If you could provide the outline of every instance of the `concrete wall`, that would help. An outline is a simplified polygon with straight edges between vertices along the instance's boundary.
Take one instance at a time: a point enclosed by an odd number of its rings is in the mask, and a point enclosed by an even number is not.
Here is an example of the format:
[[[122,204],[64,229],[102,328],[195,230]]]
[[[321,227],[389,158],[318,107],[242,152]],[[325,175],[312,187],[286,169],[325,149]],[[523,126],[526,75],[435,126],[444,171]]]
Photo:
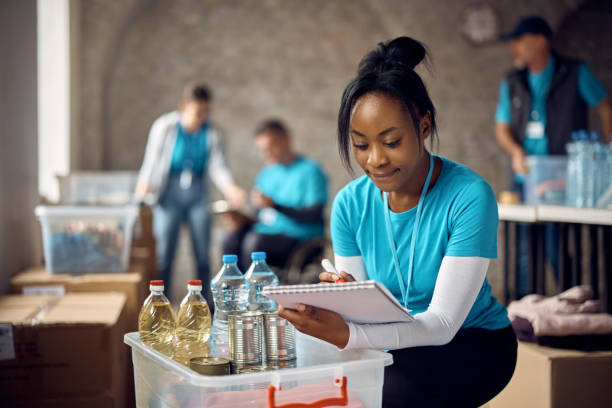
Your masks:
[[[33,212],[37,199],[37,147],[36,143],[37,125],[37,79],[36,62],[37,58],[36,27],[36,0],[5,0],[0,3],[0,123],[1,129],[0,138],[0,294],[6,293],[8,281],[10,276],[35,262],[40,233]]]
[[[506,158],[493,137],[493,118],[500,79],[512,63],[505,43],[476,47],[460,36],[459,18],[472,0],[435,2],[424,0],[307,0],[218,1],[214,0],[130,0],[119,2],[89,0],[81,3],[80,81],[81,85],[80,163],[82,169],[136,169],[140,166],[150,125],[159,114],[175,108],[182,85],[188,80],[200,79],[210,84],[215,94],[213,119],[226,130],[229,161],[240,184],[250,187],[256,170],[261,164],[252,144],[252,130],[258,121],[271,115],[285,119],[293,131],[298,149],[322,162],[330,175],[333,194],[350,179],[340,164],[335,143],[336,115],[342,90],[354,73],[361,57],[378,42],[399,35],[410,35],[426,43],[433,53],[434,73],[422,72],[439,113],[439,153],[471,166],[489,181],[498,193],[506,186]],[[488,2],[497,10],[502,32],[509,31],[522,15],[540,13],[560,32],[555,44],[560,50],[584,57],[608,89],[612,89],[609,54],[601,51],[611,32],[609,2],[570,0],[501,0]],[[499,281],[499,264],[497,260],[491,267],[491,281]]]
[[[505,158],[492,137],[493,119],[499,80],[511,64],[505,43],[475,48],[459,35],[459,16],[472,0],[437,3],[422,0],[400,1],[327,1],[323,0],[207,1],[190,0],[174,1],[135,0],[116,2],[92,0],[81,4],[81,93],[82,107],[80,164],[83,169],[137,169],[141,161],[150,124],[158,115],[175,107],[182,84],[190,79],[201,79],[210,84],[215,92],[214,119],[227,131],[230,161],[240,182],[249,186],[259,162],[251,146],[252,128],[261,119],[272,114],[286,119],[295,133],[298,148],[323,162],[332,177],[332,186],[335,191],[348,180],[338,161],[335,146],[335,119],[341,91],[353,74],[360,57],[379,41],[403,34],[414,36],[429,45],[434,58],[434,75],[424,75],[440,114],[440,153],[470,165],[487,178],[498,192],[505,185],[504,175],[498,168]],[[566,23],[566,16],[577,8],[579,1],[491,1],[499,13],[502,31],[510,30],[519,16],[529,13],[541,13],[555,27]],[[599,53],[586,53],[587,61]]]

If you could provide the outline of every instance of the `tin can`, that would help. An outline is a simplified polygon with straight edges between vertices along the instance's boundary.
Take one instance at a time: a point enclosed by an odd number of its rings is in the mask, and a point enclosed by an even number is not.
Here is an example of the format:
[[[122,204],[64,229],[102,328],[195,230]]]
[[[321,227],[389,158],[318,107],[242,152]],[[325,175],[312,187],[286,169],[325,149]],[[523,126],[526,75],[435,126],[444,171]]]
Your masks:
[[[230,360],[235,363],[241,364],[262,365],[262,350],[263,320],[261,312],[242,312],[240,313],[233,313],[228,315],[229,348]]]
[[[245,366],[236,368],[236,374],[240,374],[255,373],[269,371],[274,371],[275,369],[271,367],[259,365],[252,365],[250,366]]]
[[[276,370],[288,368],[296,368],[297,366],[297,361],[298,360],[295,359],[291,360],[278,360],[274,361],[268,360],[267,365],[270,368]]]
[[[189,367],[200,374],[205,375],[209,375],[213,376],[218,375],[230,375],[230,361],[227,359],[219,357],[198,357],[190,359],[189,363]]]
[[[263,313],[265,335],[266,357],[268,362],[295,360],[296,356],[295,328],[289,321],[279,316],[277,311]]]

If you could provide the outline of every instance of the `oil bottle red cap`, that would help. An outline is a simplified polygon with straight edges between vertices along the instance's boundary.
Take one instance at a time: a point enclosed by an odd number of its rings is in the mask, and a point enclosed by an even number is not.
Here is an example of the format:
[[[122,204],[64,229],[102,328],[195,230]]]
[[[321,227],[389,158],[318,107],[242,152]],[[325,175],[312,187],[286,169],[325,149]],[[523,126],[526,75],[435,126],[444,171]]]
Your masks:
[[[196,286],[200,286],[202,285],[202,281],[200,280],[189,280],[188,283],[188,285]]]
[[[151,280],[150,283],[151,286],[164,286],[164,281],[162,280]]]

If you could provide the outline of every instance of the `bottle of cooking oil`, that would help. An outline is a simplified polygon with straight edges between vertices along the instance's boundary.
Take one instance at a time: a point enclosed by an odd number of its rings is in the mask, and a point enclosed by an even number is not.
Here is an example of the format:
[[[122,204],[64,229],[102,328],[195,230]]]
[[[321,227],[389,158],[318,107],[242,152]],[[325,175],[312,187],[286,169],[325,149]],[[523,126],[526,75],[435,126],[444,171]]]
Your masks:
[[[172,358],[173,354],[173,340],[175,332],[175,320],[173,311],[170,303],[163,293],[164,289],[164,284],[163,280],[153,280],[149,282],[151,294],[147,297],[139,314],[138,323],[138,328],[141,341],[163,354]]]
[[[207,357],[210,351],[208,341],[211,329],[211,316],[208,304],[201,293],[202,289],[202,284],[201,280],[189,280],[187,286],[188,292],[181,302],[178,313],[176,329],[176,336],[177,340],[175,350],[174,359],[183,364],[189,366],[189,359],[197,357]]]

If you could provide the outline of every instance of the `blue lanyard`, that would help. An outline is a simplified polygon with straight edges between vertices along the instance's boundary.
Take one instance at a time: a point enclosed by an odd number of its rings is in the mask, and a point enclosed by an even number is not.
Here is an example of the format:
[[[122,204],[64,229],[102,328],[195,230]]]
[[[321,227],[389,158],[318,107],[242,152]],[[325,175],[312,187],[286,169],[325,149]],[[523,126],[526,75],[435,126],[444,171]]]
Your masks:
[[[418,228],[422,211],[423,202],[429,186],[434,166],[433,155],[430,154],[429,169],[426,180],[420,195],[413,227],[409,257],[408,273],[407,282],[404,282],[401,271],[393,234],[391,223],[387,192],[383,193],[385,220],[387,235],[393,257],[394,265],[402,296],[404,306],[408,308],[409,291],[411,280],[412,280],[415,254],[415,247],[417,239]]]

